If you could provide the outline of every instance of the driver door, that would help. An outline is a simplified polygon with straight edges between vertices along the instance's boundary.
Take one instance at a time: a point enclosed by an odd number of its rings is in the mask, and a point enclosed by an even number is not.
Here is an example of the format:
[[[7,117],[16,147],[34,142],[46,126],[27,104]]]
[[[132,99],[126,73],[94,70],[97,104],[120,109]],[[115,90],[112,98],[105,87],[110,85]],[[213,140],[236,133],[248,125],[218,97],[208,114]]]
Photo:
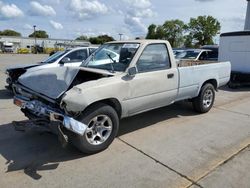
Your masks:
[[[131,115],[159,107],[168,105],[174,101],[177,95],[178,85],[178,73],[177,68],[172,68],[166,44],[162,43],[158,44],[151,44],[146,47],[145,48],[137,63],[137,67],[138,73],[129,82],[130,95],[127,102],[128,108],[128,114]]]

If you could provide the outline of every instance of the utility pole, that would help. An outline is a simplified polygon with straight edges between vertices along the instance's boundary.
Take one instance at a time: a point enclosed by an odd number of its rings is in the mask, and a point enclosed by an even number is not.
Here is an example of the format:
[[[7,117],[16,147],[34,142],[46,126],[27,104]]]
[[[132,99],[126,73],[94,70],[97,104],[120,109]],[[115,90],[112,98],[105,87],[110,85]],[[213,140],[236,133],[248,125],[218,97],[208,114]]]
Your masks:
[[[121,41],[123,34],[121,33],[117,34],[120,36],[120,41]]]
[[[35,42],[34,46],[35,54],[37,54],[37,46],[36,33],[36,25],[33,25],[34,31],[34,38]]]
[[[247,11],[245,21],[245,25],[244,30],[250,30],[250,0],[247,0]]]

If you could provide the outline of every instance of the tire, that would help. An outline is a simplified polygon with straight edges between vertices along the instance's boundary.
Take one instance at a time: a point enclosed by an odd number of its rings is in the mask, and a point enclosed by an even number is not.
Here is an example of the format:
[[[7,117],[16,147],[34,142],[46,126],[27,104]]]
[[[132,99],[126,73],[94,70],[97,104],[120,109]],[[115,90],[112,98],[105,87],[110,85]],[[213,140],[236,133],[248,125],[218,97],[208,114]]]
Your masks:
[[[213,85],[209,83],[203,85],[199,94],[198,97],[194,98],[192,102],[193,103],[193,107],[195,111],[201,113],[205,113],[209,111],[212,107],[214,103],[215,95],[215,90]]]
[[[69,135],[70,142],[78,149],[82,152],[88,154],[93,154],[101,151],[106,149],[112,142],[116,136],[118,132],[119,128],[119,119],[116,111],[110,106],[102,103],[98,103],[91,106],[84,111],[78,120],[79,121],[89,126],[88,127],[83,136],[79,135],[73,133]],[[99,122],[104,122],[103,124]]]

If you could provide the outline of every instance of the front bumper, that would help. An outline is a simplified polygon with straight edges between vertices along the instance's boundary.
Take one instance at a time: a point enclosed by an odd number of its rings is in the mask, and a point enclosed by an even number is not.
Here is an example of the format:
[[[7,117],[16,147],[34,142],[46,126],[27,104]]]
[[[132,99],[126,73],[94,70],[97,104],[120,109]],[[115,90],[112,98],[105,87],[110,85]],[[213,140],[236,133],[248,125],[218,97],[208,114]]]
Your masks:
[[[33,114],[39,117],[43,117],[50,118],[48,119],[52,122],[59,122],[67,129],[75,133],[83,136],[88,126],[78,121],[73,118],[66,115],[60,112],[55,112],[57,111],[53,109],[39,101],[35,100],[30,100],[27,98],[20,96],[14,96],[14,104],[18,106],[22,109],[26,109],[27,110]]]

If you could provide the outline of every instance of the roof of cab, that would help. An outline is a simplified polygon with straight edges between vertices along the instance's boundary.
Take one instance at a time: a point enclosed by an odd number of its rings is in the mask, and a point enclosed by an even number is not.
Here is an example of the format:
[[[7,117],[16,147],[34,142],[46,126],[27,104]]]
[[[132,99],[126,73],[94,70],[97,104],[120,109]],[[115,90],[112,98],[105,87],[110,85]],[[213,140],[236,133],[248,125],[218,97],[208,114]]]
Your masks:
[[[158,43],[168,43],[168,41],[166,40],[153,40],[149,39],[151,40],[143,39],[139,39],[141,40],[128,40],[118,41],[106,42],[109,43],[138,43],[143,44]]]

